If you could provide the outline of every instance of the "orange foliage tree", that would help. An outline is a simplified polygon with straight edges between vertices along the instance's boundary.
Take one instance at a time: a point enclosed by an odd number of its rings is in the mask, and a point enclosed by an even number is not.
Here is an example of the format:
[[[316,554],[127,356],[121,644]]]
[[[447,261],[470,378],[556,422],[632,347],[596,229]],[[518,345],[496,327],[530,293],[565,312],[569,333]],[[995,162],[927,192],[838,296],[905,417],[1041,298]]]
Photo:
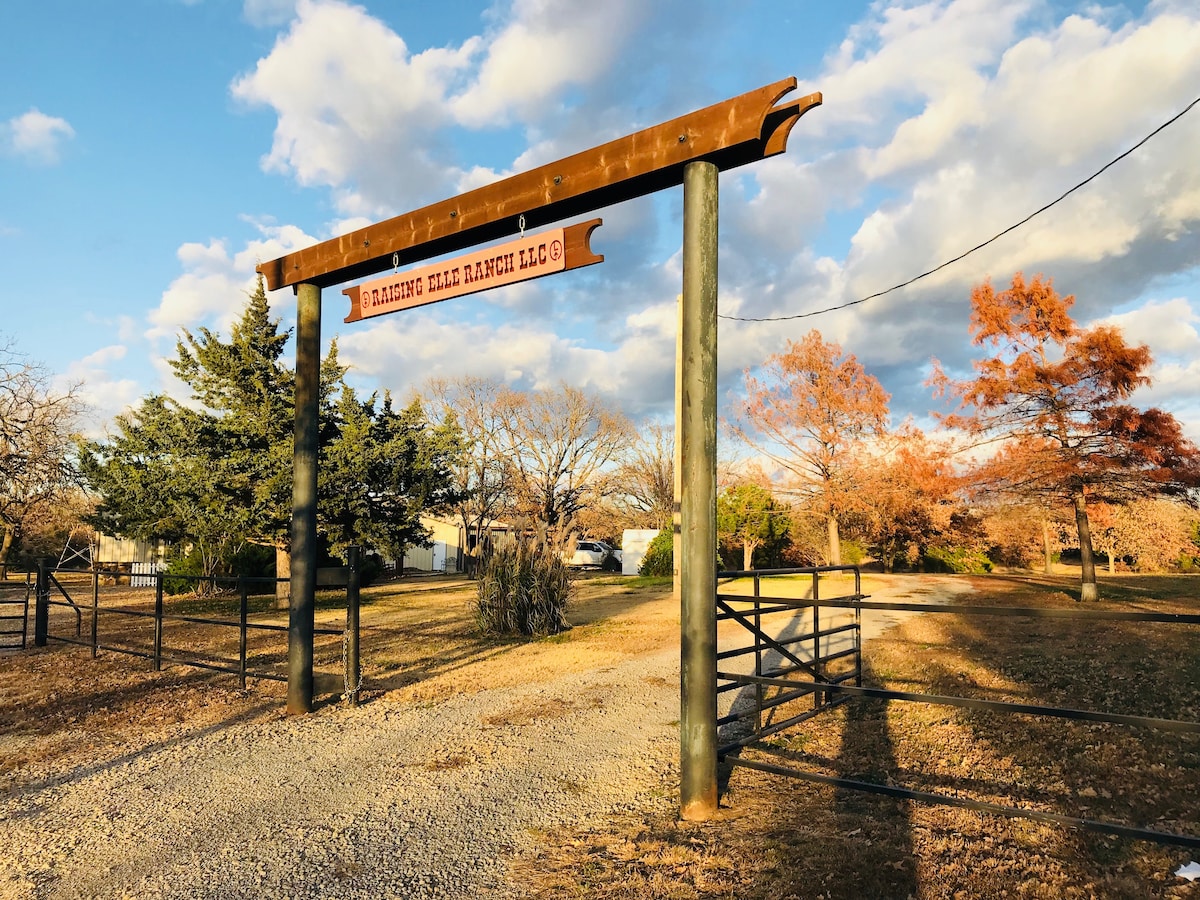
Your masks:
[[[1190,559],[1200,552],[1193,539],[1194,511],[1174,500],[1156,498],[1138,500],[1122,506],[1097,504],[1093,532],[1097,550],[1107,554],[1110,574],[1115,571],[1115,560],[1126,557],[1142,572],[1162,571],[1184,559]]]
[[[885,572],[892,572],[897,559],[920,560],[931,543],[949,530],[951,516],[956,507],[958,480],[950,463],[948,448],[932,440],[914,426],[905,425],[879,443],[875,451],[861,454],[856,461],[855,481],[864,500],[858,505]]]
[[[839,518],[853,500],[848,475],[854,451],[867,439],[883,433],[887,426],[889,396],[875,378],[867,374],[852,354],[844,354],[838,344],[824,341],[815,329],[796,342],[789,341],[786,352],[770,356],[763,365],[761,379],[745,373],[746,399],[740,404],[739,419],[732,426],[736,434],[792,475],[792,487],[825,519],[829,549],[828,563],[841,565]]]
[[[1041,502],[1027,502],[1024,498],[999,496],[994,498],[983,497],[984,526],[989,540],[989,556],[995,564],[1006,566],[1031,566],[1036,557],[1041,556],[1045,575],[1053,574],[1054,553],[1063,549],[1064,522]]]
[[[1081,329],[1068,313],[1075,297],[1060,297],[1050,280],[1037,276],[1029,283],[1017,272],[1008,290],[996,291],[988,281],[972,290],[971,332],[974,344],[991,348],[994,354],[974,362],[975,378],[952,381],[935,361],[932,381],[940,394],[947,393],[959,400],[958,412],[942,417],[945,423],[980,438],[1003,441],[1000,451],[977,471],[987,487],[1024,496],[1040,494],[1067,502],[1073,508],[1082,562],[1081,600],[1098,598],[1088,511],[1089,499],[1122,503],[1138,497],[1185,493],[1200,483],[1200,451],[1184,437],[1176,418],[1160,409],[1139,410],[1127,402],[1136,389],[1149,383],[1150,350],[1145,346],[1128,346],[1118,328],[1107,324]]]

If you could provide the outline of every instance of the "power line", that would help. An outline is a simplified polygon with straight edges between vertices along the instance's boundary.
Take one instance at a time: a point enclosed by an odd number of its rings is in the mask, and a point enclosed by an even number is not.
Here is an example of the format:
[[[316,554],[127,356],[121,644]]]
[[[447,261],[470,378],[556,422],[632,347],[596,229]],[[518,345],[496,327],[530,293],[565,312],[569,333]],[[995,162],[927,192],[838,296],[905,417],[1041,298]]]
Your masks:
[[[761,322],[795,320],[825,314],[858,305],[908,286],[954,264],[1023,226],[1037,216],[1050,209],[1069,196],[1087,185],[1114,165],[1140,148],[1151,139],[1181,118],[1200,102],[1199,96],[1181,111],[1149,133],[1135,144],[1107,163],[1087,178],[1072,187],[1053,200],[1028,215],[1019,221],[973,247],[931,269],[886,289],[855,300],[814,311],[787,315],[760,317],[743,317],[728,315],[719,315],[723,319],[745,322]]]

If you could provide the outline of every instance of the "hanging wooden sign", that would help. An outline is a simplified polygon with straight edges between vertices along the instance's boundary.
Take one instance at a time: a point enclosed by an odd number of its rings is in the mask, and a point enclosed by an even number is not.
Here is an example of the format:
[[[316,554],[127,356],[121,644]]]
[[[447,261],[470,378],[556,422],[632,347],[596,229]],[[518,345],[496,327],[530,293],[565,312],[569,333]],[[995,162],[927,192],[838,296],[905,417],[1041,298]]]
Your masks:
[[[591,233],[602,224],[601,218],[586,222],[543,232],[438,263],[400,272],[344,289],[351,302],[351,311],[344,321],[350,322],[463,296],[601,262],[605,257],[592,253],[589,244]]]

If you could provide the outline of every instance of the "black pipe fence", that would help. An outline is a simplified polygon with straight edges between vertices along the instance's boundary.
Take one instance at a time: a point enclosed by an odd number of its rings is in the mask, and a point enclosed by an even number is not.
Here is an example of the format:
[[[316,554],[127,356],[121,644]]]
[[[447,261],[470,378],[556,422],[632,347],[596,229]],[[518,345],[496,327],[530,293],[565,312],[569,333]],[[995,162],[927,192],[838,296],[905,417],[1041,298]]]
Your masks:
[[[28,638],[28,614],[29,600],[34,588],[31,574],[27,574],[25,582],[14,582],[0,581],[0,650],[25,650]]]
[[[242,689],[250,679],[287,682],[286,661],[288,624],[268,621],[277,585],[288,579],[248,576],[189,576],[156,572],[131,575],[127,570],[98,568],[88,571],[52,571],[40,564],[35,588],[35,645],[57,642],[89,647],[94,659],[101,650],[147,659],[158,672],[166,665],[180,665],[236,675]],[[342,637],[342,659],[348,699],[355,703],[361,683],[358,655],[358,556],[355,552],[340,585],[346,587],[347,619],[345,627],[314,627],[314,636]],[[188,626],[204,626],[236,632],[236,645],[197,638],[197,630]],[[148,586],[119,592],[117,604],[102,601],[102,584],[109,581],[118,586],[122,580]],[[89,634],[83,635],[84,608],[75,600],[86,591],[90,593]],[[51,628],[51,610],[70,610],[66,628]],[[76,597],[61,582],[72,584]],[[113,625],[117,621],[129,622],[128,627]]]
[[[1185,626],[1200,625],[1200,614],[1063,608],[1042,608],[869,601],[861,592],[861,575],[856,567],[820,567],[718,573],[719,582],[753,577],[752,596],[717,591],[718,619],[738,621],[754,638],[753,644],[719,654],[719,660],[755,654],[755,672],[718,671],[718,693],[752,687],[755,698],[754,709],[734,711],[718,720],[722,724],[754,722],[749,735],[738,734],[718,748],[718,756],[728,764],[856,791],[968,809],[1006,817],[1028,819],[1165,845],[1200,848],[1200,837],[993,803],[818,773],[740,756],[739,751],[750,746],[762,750],[761,740],[855,697],[891,702],[907,702],[1125,726],[1184,734],[1200,734],[1200,722],[1040,705],[869,688],[862,685],[861,620],[863,610],[916,612],[976,617],[1017,617],[1037,619],[1156,623]],[[811,628],[802,634],[784,639],[770,636],[761,625],[763,616],[811,610]],[[763,580],[777,576],[813,578],[809,597],[799,599],[762,595]],[[853,572],[854,590],[848,596],[820,598],[820,574]],[[810,695],[814,698],[814,708],[777,721],[763,722],[763,712]],[[819,628],[820,609],[852,611],[854,623],[831,629]],[[845,630],[853,634],[853,648],[831,653],[822,650],[819,638]],[[826,667],[830,661],[852,657],[853,668],[832,676]],[[770,668],[763,667],[763,654],[772,650],[783,662]],[[812,650],[798,655],[791,647],[812,641]]]

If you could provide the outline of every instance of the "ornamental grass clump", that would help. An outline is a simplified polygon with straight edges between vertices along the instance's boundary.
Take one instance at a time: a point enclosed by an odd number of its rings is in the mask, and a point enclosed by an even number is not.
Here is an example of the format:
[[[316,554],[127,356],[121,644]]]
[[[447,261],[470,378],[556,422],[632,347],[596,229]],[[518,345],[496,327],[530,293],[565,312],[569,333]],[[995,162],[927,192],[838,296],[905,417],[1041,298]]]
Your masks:
[[[565,615],[572,587],[569,570],[563,558],[561,549],[542,535],[532,538],[522,538],[493,552],[486,560],[479,580],[476,614],[478,629],[485,634],[540,636],[559,633],[570,628]]]

